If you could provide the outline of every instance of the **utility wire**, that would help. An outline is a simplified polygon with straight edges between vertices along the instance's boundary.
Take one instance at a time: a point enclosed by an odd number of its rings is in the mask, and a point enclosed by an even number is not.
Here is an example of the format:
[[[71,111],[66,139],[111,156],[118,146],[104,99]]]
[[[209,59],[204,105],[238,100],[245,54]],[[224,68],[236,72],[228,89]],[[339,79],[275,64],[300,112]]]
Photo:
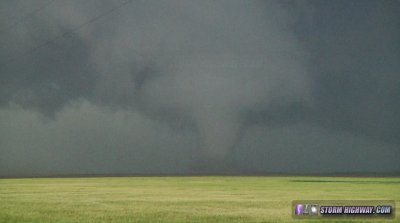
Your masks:
[[[26,56],[52,43],[53,43],[59,39],[75,32],[89,24],[94,22],[102,18],[103,17],[108,15],[119,9],[124,6],[132,2],[134,0],[127,0],[104,12],[94,17],[79,25],[78,25],[72,29],[54,37],[54,38],[48,40],[41,44],[36,46],[25,52],[16,57],[10,59],[9,62],[18,58]]]
[[[31,12],[24,16],[20,19],[15,22],[14,23],[3,30],[0,30],[0,32],[7,32],[11,30],[28,19],[29,18],[33,16],[39,12],[43,10],[57,0],[50,0],[50,1],[43,5],[37,9]]]

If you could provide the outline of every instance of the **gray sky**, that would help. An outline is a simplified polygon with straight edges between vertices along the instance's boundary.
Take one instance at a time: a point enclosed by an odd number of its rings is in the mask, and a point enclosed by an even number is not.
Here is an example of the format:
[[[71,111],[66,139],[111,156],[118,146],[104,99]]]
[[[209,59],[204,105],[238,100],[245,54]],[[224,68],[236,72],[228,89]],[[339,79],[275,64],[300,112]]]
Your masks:
[[[23,1],[0,1],[0,176],[17,175],[98,174],[269,173],[273,172],[302,173],[372,172],[385,173],[400,172],[400,13],[400,1],[134,1],[118,8],[124,1],[88,0],[39,0]]]

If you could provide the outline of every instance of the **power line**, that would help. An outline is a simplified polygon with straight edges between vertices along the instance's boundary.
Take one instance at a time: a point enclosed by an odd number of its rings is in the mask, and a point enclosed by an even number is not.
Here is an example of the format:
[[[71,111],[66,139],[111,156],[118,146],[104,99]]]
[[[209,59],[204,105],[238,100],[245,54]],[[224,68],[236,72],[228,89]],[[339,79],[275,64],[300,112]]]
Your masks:
[[[57,0],[50,0],[50,1],[43,5],[37,9],[31,12],[24,16],[20,19],[15,22],[14,23],[3,30],[0,31],[1,32],[7,32],[9,31],[20,24],[25,21],[29,18],[33,16],[39,12],[43,10]]]
[[[122,7],[132,2],[134,0],[127,0],[104,12],[96,16],[77,26],[72,29],[54,37],[55,38],[50,39],[39,45],[34,47],[27,51],[21,54],[17,57],[15,57],[9,60],[11,61],[20,57],[23,57],[28,55],[52,43],[65,36],[69,34],[71,34],[77,31],[85,26],[98,20],[105,16],[106,16],[112,13]]]

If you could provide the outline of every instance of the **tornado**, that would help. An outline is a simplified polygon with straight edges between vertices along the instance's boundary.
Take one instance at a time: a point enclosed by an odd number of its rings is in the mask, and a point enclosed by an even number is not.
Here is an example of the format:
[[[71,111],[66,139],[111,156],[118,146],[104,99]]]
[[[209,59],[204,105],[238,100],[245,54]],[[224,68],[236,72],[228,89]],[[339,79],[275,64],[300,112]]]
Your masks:
[[[224,171],[233,169],[235,165],[235,149],[240,141],[241,134],[247,125],[246,114],[267,111],[271,105],[285,105],[308,99],[309,84],[307,72],[307,55],[298,41],[293,31],[294,19],[287,11],[284,4],[277,1],[134,1],[112,14],[81,29],[77,29],[68,37],[85,45],[83,57],[87,60],[87,72],[94,75],[90,88],[81,94],[73,95],[75,100],[82,98],[96,105],[111,107],[115,110],[126,110],[139,113],[150,119],[172,125],[179,122],[189,126],[187,130],[195,133],[197,141],[193,143],[197,150],[195,163],[193,168],[202,171]],[[50,30],[65,26],[67,30],[107,10],[114,3],[106,2],[94,11],[73,2],[61,2],[59,7],[65,9],[60,12],[49,11],[51,17],[56,19],[48,24]],[[74,16],[70,15],[70,10],[74,11]],[[55,104],[61,108],[62,104]]]

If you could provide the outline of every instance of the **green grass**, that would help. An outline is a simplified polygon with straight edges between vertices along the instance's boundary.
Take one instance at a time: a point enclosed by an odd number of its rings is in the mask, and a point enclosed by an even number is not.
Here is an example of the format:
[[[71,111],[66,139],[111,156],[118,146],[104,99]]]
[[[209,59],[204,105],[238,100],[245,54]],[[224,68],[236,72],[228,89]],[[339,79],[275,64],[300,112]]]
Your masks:
[[[400,201],[400,178],[307,177],[107,177],[103,178],[38,178],[16,179],[0,179],[0,222],[61,222],[164,222],[306,222],[301,220],[294,220],[291,216],[291,200],[339,200],[344,199],[395,200],[398,205]],[[400,218],[398,214],[395,219],[381,221],[384,222],[400,222]],[[366,221],[362,218],[359,222]]]

